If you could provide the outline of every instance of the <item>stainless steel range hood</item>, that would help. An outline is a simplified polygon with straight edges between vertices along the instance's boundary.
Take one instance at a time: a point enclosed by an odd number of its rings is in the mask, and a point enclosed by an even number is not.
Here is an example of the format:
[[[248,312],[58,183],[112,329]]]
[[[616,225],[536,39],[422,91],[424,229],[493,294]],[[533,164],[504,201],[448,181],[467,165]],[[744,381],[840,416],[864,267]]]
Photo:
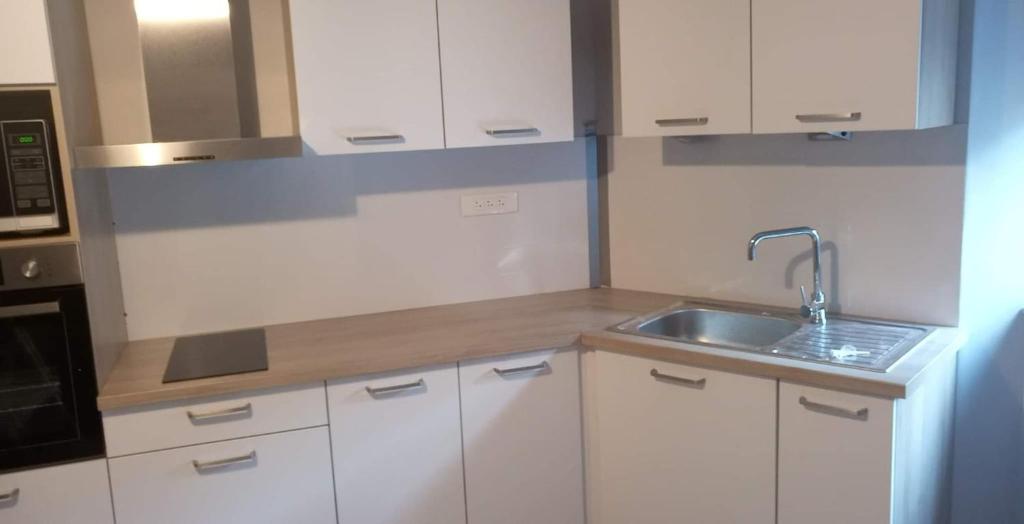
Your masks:
[[[302,147],[297,128],[287,9],[287,0],[86,0],[85,6],[104,144],[76,148],[77,167],[130,167],[301,155]]]

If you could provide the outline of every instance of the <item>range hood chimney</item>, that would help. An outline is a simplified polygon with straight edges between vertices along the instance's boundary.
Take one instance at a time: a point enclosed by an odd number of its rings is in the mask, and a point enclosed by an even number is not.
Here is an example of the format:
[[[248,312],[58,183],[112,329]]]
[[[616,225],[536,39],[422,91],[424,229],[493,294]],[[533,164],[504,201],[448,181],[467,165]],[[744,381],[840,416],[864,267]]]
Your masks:
[[[302,144],[297,131],[287,0],[86,0],[85,6],[104,144],[76,148],[77,167],[126,167],[164,165],[219,160],[251,159],[301,155]]]

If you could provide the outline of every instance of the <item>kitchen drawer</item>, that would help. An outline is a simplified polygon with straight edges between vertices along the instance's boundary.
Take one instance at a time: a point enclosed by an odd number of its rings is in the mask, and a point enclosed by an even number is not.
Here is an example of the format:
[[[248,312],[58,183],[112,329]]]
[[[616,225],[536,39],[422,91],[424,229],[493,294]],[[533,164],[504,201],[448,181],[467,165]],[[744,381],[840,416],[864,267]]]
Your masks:
[[[101,459],[0,475],[0,524],[58,524],[62,523],[107,524],[113,522],[106,460]]]
[[[106,412],[103,417],[108,456],[113,457],[137,453],[323,425],[327,424],[325,384],[318,383],[209,398],[173,402]]]
[[[321,427],[110,459],[110,470],[115,512],[118,524],[223,523],[244,523],[248,524],[298,522],[306,524],[336,524],[328,428]]]

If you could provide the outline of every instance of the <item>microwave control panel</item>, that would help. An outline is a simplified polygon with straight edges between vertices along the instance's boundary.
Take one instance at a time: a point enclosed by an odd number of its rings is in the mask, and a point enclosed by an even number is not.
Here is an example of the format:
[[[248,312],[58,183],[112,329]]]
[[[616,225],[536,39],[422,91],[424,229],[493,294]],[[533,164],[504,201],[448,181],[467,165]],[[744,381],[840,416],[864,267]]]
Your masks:
[[[0,238],[24,237],[25,235],[56,234],[67,231],[66,225],[60,160],[57,151],[53,126],[53,111],[49,90],[0,92]]]

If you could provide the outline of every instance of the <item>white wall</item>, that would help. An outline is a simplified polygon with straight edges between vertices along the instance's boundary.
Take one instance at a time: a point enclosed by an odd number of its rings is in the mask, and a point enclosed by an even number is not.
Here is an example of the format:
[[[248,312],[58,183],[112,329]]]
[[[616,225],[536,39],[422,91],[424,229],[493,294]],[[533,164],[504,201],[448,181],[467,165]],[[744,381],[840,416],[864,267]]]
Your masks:
[[[831,309],[853,314],[940,324],[956,324],[957,314],[965,130],[963,125],[926,131],[855,134],[852,142],[810,142],[805,135],[746,136],[721,137],[686,144],[673,139],[612,139],[606,150],[611,285],[618,287],[795,307],[799,305],[799,285],[811,286],[810,242],[806,238],[769,241],[762,245],[757,262],[746,261],[746,243],[756,231],[804,225],[818,228],[825,242],[822,262],[825,290]]]
[[[1024,222],[1024,0],[975,0],[975,10],[965,202],[961,312],[961,324],[971,332],[971,340],[959,355],[956,446],[953,507],[954,523],[1024,522],[1024,333],[1024,272],[1021,268],[1024,255],[1021,233]]]
[[[573,143],[444,151],[290,159],[110,171],[110,183],[130,340],[141,339],[587,287],[589,283],[587,192],[585,143]],[[460,215],[459,196],[470,192],[519,191],[519,214],[465,218]]]

